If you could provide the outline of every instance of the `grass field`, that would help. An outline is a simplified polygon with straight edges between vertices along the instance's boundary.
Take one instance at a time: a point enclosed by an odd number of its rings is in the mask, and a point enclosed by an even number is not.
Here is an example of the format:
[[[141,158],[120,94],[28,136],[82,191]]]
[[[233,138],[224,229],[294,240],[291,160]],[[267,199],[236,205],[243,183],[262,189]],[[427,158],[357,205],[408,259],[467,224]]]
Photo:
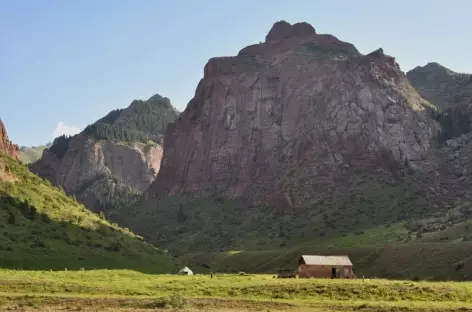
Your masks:
[[[217,275],[212,278],[208,275],[186,276],[164,275],[153,275],[125,270],[66,271],[32,271],[0,270],[0,310],[29,311],[56,311],[60,310],[89,311],[137,311],[160,310],[198,311],[202,310],[229,311],[472,311],[472,282],[423,282],[376,280],[366,280],[275,279],[272,275]]]

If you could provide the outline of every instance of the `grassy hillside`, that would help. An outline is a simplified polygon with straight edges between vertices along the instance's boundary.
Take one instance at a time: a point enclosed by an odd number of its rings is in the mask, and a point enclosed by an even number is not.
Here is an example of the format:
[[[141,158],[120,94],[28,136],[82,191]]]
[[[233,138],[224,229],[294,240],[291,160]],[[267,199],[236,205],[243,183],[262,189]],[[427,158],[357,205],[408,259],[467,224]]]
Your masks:
[[[182,257],[182,261],[196,272],[226,272],[275,273],[277,269],[286,268],[296,268],[299,257],[303,254],[349,255],[354,265],[354,271],[357,276],[420,280],[472,280],[472,243],[418,243],[397,244],[380,247],[341,247],[309,245],[298,247],[274,250],[258,251],[239,251],[204,253],[193,253]]]
[[[320,312],[349,311],[379,312],[386,311],[472,311],[472,284],[464,282],[426,282],[370,280],[290,279],[276,279],[269,275],[223,275],[219,274],[212,278],[208,275],[192,276],[150,275],[129,271],[44,272],[7,271],[3,269],[0,273],[0,279],[6,283],[0,284],[0,309],[28,311],[55,311],[59,310],[102,311],[275,311],[316,311]]]
[[[0,266],[10,268],[37,269],[48,269],[109,268],[127,268],[152,272],[170,272],[176,268],[172,259],[161,251],[146,243],[129,231],[112,224],[87,210],[74,199],[66,196],[62,190],[51,186],[50,183],[29,172],[27,167],[3,155],[0,155],[0,233]]]
[[[189,195],[165,197],[143,201],[122,211],[117,220],[140,233],[153,242],[181,254],[196,251],[213,251],[274,249],[311,244],[324,245],[334,245],[339,247],[354,246],[368,246],[410,242],[419,239],[434,241],[470,240],[472,231],[465,227],[465,223],[469,221],[472,204],[466,201],[455,204],[449,198],[442,196],[438,197],[429,186],[428,176],[410,175],[391,181],[380,181],[378,176],[360,173],[352,173],[343,181],[335,182],[336,188],[324,189],[320,187],[319,192],[325,198],[294,211],[281,211],[271,206],[252,205],[241,200],[230,200],[217,197],[195,198]]]
[[[390,181],[380,181],[378,176],[356,172],[343,181],[337,182],[335,188],[318,190],[325,198],[294,212],[277,210],[273,207],[252,205],[240,200],[230,200],[217,197],[194,198],[190,195],[167,197],[145,201],[121,211],[117,219],[119,223],[129,227],[150,241],[169,250],[203,272],[211,270],[227,272],[245,271],[259,273],[275,272],[280,267],[289,266],[293,267],[301,253],[344,253],[353,256],[360,273],[376,277],[454,279],[472,278],[472,264],[468,259],[472,257],[472,222],[471,218],[472,202],[465,196],[458,198],[451,192],[438,193],[432,188],[428,176],[409,175]]]

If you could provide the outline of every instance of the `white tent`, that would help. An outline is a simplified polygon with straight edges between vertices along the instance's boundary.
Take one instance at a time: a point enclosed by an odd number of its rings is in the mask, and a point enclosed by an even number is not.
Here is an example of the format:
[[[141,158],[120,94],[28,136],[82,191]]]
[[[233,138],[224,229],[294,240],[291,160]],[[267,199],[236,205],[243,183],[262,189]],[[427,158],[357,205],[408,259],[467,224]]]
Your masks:
[[[185,267],[181,269],[178,273],[178,274],[183,275],[193,275],[193,272],[187,267]]]

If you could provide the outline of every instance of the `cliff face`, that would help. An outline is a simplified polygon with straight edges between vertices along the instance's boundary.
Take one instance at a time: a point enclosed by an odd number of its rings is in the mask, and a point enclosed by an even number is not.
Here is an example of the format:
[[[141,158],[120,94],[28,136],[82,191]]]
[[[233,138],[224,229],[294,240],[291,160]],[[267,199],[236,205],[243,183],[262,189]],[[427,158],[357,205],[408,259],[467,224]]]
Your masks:
[[[134,201],[154,180],[159,171],[162,154],[162,148],[159,144],[162,140],[162,132],[168,122],[176,119],[178,115],[168,99],[156,95],[147,101],[135,101],[126,109],[113,111],[93,124],[89,126],[81,133],[71,138],[63,137],[57,138],[51,147],[45,150],[40,160],[30,165],[30,169],[42,177],[46,178],[54,184],[62,187],[67,194],[76,195],[78,200],[84,203],[91,209],[97,211],[101,210],[110,212],[114,209],[123,207]]]
[[[334,36],[317,34],[313,27],[305,23],[291,25],[285,22],[278,22],[271,29],[264,43],[243,48],[236,57],[211,58],[204,68],[204,76],[197,87],[195,95],[177,121],[169,126],[165,135],[164,154],[159,175],[145,195],[146,199],[189,192],[202,195],[213,194],[229,198],[244,197],[253,201],[278,202],[291,207],[304,204],[316,197],[315,185],[333,184],[334,179],[350,169],[365,171],[397,174],[405,170],[430,170],[427,156],[431,139],[438,133],[438,126],[429,116],[429,103],[423,100],[412,87],[393,58],[384,54],[381,49],[362,56],[353,45],[339,40]]]
[[[0,153],[6,154],[15,159],[18,159],[18,155],[19,147],[18,145],[12,143],[9,139],[7,134],[6,129],[1,119],[0,121]]]
[[[75,194],[78,200],[95,210],[101,210],[102,201],[116,192],[121,188],[128,188],[140,192],[144,191],[152,182],[159,171],[162,154],[162,147],[156,144],[132,143],[117,143],[101,140],[90,139],[82,134],[74,137],[70,140],[68,149],[61,158],[48,148],[43,154],[41,160],[31,165],[30,170],[49,180],[55,185],[61,186],[67,194]]]

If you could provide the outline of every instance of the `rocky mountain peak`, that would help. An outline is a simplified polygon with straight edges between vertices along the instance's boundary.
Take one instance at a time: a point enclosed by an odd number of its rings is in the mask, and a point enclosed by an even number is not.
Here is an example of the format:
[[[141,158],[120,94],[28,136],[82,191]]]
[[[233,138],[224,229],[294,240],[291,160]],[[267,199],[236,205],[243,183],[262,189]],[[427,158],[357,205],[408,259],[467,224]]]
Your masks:
[[[427,63],[424,67],[425,68],[434,70],[441,69],[446,69],[445,67],[436,62],[431,62]]]
[[[158,94],[155,94],[147,100],[148,103],[157,104],[155,105],[160,105],[164,108],[173,110],[177,112],[176,108],[173,106],[170,99],[166,97],[164,97]]]
[[[385,56],[384,52],[382,48],[380,48],[368,54],[368,56],[375,57],[383,57]]]
[[[283,202],[289,207],[302,205],[319,195],[313,193],[313,187],[324,183],[331,185],[336,177],[351,169],[399,174],[407,163],[412,171],[427,168],[427,154],[437,126],[427,113],[424,101],[412,87],[392,57],[385,55],[381,49],[363,57],[351,43],[344,42],[331,35],[318,34],[305,23],[291,25],[286,22],[277,22],[270,32],[266,42],[243,48],[237,56],[212,58],[206,65],[204,78],[199,83],[194,96],[178,120],[167,128],[161,172],[145,196],[173,195],[190,192],[200,194],[216,193],[224,197]]]
[[[148,99],[148,101],[155,101],[162,100],[164,97],[157,93],[155,94]]]
[[[430,62],[423,66],[418,66],[411,70],[409,73],[427,75],[425,74],[431,75],[429,74],[438,75],[445,75],[453,72],[447,68],[436,62]]]
[[[265,42],[248,46],[239,51],[238,55],[233,57],[216,57],[209,60],[204,69],[204,77],[211,77],[215,76],[241,74],[245,72],[251,72],[264,71],[267,67],[271,67],[275,70],[281,67],[285,66],[285,62],[297,55],[303,60],[325,58],[330,59],[346,59],[355,56],[360,56],[359,52],[354,45],[340,40],[334,36],[329,34],[317,34],[314,28],[307,23],[299,23],[292,25],[284,21],[281,21],[274,24],[267,36]]]
[[[309,36],[316,35],[316,32],[313,26],[305,22],[293,24],[293,25],[285,21],[279,21],[274,24],[269,32],[266,37],[266,42],[271,41],[287,39],[293,37],[304,37]]]
[[[160,94],[156,94],[152,96],[146,101],[149,102],[159,104],[163,104],[166,106],[172,106],[170,99],[166,97],[160,95]]]
[[[8,155],[14,158],[14,159],[18,159],[19,146],[15,144],[12,144],[8,137],[7,132],[2,120],[0,118],[0,153],[3,153]]]

